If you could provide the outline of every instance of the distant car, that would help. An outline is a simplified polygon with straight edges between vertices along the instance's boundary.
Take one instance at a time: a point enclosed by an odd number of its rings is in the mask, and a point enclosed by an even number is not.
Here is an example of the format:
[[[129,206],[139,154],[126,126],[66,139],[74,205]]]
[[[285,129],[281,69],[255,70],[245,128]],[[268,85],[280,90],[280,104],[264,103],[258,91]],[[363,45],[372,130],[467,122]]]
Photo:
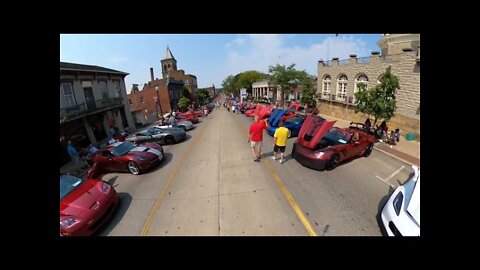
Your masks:
[[[299,132],[304,121],[305,121],[306,117],[305,115],[298,115],[293,118],[287,119],[289,120],[284,121],[284,127],[290,130],[290,137],[294,137],[298,136]],[[267,133],[273,137],[275,132],[278,127],[278,123],[279,121],[278,120],[273,122],[276,125],[269,125],[269,128],[267,129]],[[279,120],[283,114],[282,115],[281,113],[276,115],[276,116]],[[284,111],[286,110],[282,110],[280,111]]]
[[[177,113],[176,116],[177,120],[179,117],[177,116],[180,116],[187,119],[189,121],[193,123],[194,123],[194,124],[199,122],[197,115],[191,112],[186,112],[184,113]]]
[[[151,127],[156,128],[164,129],[168,128],[180,128],[184,130],[185,131],[193,129],[194,127],[193,123],[187,120],[181,120],[183,121],[179,121],[172,125],[156,125]]]
[[[88,178],[96,178],[102,174],[112,172],[129,172],[135,175],[137,175],[160,163],[164,156],[164,150],[158,143],[146,143],[138,145],[128,141],[123,142],[118,142],[101,149],[96,152],[92,158],[93,164],[92,168],[89,169],[88,174]]]
[[[337,167],[340,162],[359,156],[368,157],[372,152],[375,139],[373,134],[368,130],[363,128],[363,124],[357,123],[351,123],[350,127],[344,128],[333,127],[335,121],[329,122],[318,116],[313,116],[309,115],[305,120],[300,130],[297,142],[293,144],[292,156],[300,163],[304,166],[318,170],[332,170]],[[358,140],[355,139],[354,133],[358,133]]]
[[[412,166],[414,173],[413,177],[404,184],[400,186],[394,191],[385,205],[381,213],[381,219],[386,232],[388,236],[420,236],[420,169],[416,166]]]
[[[60,175],[60,236],[88,236],[94,234],[111,216],[118,204],[119,199],[116,191],[109,183],[96,179],[89,178],[85,180],[71,175]]]
[[[161,144],[173,144],[185,140],[186,134],[183,129],[177,128],[165,128],[161,129],[155,128],[151,128],[149,129],[143,130],[132,135],[126,138],[126,142],[127,141],[138,143],[151,142],[157,142]]]

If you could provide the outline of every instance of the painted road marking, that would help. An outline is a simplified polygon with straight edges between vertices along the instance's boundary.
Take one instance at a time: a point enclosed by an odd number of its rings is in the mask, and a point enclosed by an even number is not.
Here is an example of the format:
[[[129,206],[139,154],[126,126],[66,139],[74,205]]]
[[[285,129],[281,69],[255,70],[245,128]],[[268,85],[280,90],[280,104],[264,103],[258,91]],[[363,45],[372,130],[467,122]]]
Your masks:
[[[170,185],[173,181],[177,174],[179,170],[183,165],[184,164],[186,159],[194,148],[196,144],[202,136],[204,131],[204,129],[202,129],[197,135],[192,142],[192,144],[190,147],[186,147],[181,159],[175,168],[173,172],[167,181],[159,196],[156,201],[154,207],[150,213],[148,218],[141,233],[141,236],[146,236],[146,233],[147,234],[151,224],[166,193]]]
[[[392,184],[388,183],[388,179],[389,180],[395,176],[397,174],[403,169],[406,167],[404,166],[402,166],[394,172],[388,177],[385,179],[382,178],[378,176],[375,176],[383,182],[387,184],[391,187],[394,188],[394,186]]]
[[[275,181],[297,216],[297,217],[303,225],[310,236],[319,236],[315,231],[298,204],[291,193],[289,192],[287,188],[283,183],[283,182],[274,169],[271,164],[267,159],[263,158],[261,160],[264,165],[272,176]],[[236,120],[237,125],[240,129],[243,134],[247,133],[245,127]]]

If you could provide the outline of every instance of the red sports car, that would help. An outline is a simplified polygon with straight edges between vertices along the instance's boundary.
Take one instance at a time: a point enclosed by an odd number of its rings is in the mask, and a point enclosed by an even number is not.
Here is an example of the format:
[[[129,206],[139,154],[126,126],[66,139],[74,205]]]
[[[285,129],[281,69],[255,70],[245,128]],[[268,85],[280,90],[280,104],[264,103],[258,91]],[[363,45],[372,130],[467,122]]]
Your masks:
[[[300,103],[292,102],[288,108],[286,109],[286,113],[282,116],[280,120],[283,121],[285,121],[296,116],[298,112],[303,111],[304,109],[304,108]]]
[[[163,158],[164,151],[162,147],[156,143],[149,143],[137,144],[127,141],[123,142],[118,142],[110,145],[96,152],[92,159],[94,164],[88,173],[88,177],[96,178],[105,173],[112,172],[129,172],[135,175],[137,175],[160,163]]]
[[[86,180],[70,175],[60,175],[60,236],[89,236],[99,229],[112,215],[119,201],[118,195],[112,186],[106,182],[100,180],[87,178]]]
[[[300,130],[297,141],[293,146],[292,155],[298,162],[307,167],[319,170],[325,169],[330,170],[336,168],[339,163],[345,160],[358,156],[363,156],[367,157],[372,153],[375,138],[370,129],[366,128],[361,123],[351,123],[350,127],[341,129],[337,127],[333,127],[335,121],[331,122],[325,121],[322,117],[308,115]]]
[[[183,113],[178,113],[176,114],[183,117],[187,119],[186,120],[190,121],[195,124],[199,122],[198,118],[194,113],[190,112],[187,112]]]

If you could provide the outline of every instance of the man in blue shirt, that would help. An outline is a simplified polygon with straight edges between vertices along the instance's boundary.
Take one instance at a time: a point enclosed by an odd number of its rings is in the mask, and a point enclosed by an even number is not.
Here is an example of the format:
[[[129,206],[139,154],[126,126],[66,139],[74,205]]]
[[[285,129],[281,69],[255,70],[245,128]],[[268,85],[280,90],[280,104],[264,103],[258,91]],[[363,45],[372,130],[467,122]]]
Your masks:
[[[68,143],[67,147],[67,151],[71,158],[74,162],[77,165],[80,159],[79,153],[78,152],[74,147],[71,140],[69,140]]]

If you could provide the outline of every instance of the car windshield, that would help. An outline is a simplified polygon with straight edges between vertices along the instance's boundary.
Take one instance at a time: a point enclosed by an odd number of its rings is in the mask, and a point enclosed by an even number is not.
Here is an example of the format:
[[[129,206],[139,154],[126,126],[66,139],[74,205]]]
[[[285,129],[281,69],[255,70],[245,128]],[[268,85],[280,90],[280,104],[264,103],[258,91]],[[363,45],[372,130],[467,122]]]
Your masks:
[[[291,122],[293,123],[298,122],[302,122],[305,117],[299,116],[301,117],[295,117],[287,120],[286,122]]]
[[[77,177],[70,175],[61,175],[60,178],[60,199],[61,199],[70,193],[83,183],[84,180],[81,179]]]
[[[115,147],[112,152],[116,156],[120,156],[125,154],[131,150],[136,147],[136,145],[130,142],[129,142],[126,141],[121,144]]]
[[[149,135],[154,135],[163,133],[164,131],[160,129],[150,129],[149,131],[148,129]]]
[[[153,130],[143,130],[145,131],[141,131],[140,134],[144,136],[148,136],[156,134],[156,133],[153,132]]]
[[[331,145],[345,144],[349,141],[350,137],[350,133],[344,131],[339,129],[333,128],[335,129],[330,129],[328,133],[326,133],[322,139],[325,140]]]

